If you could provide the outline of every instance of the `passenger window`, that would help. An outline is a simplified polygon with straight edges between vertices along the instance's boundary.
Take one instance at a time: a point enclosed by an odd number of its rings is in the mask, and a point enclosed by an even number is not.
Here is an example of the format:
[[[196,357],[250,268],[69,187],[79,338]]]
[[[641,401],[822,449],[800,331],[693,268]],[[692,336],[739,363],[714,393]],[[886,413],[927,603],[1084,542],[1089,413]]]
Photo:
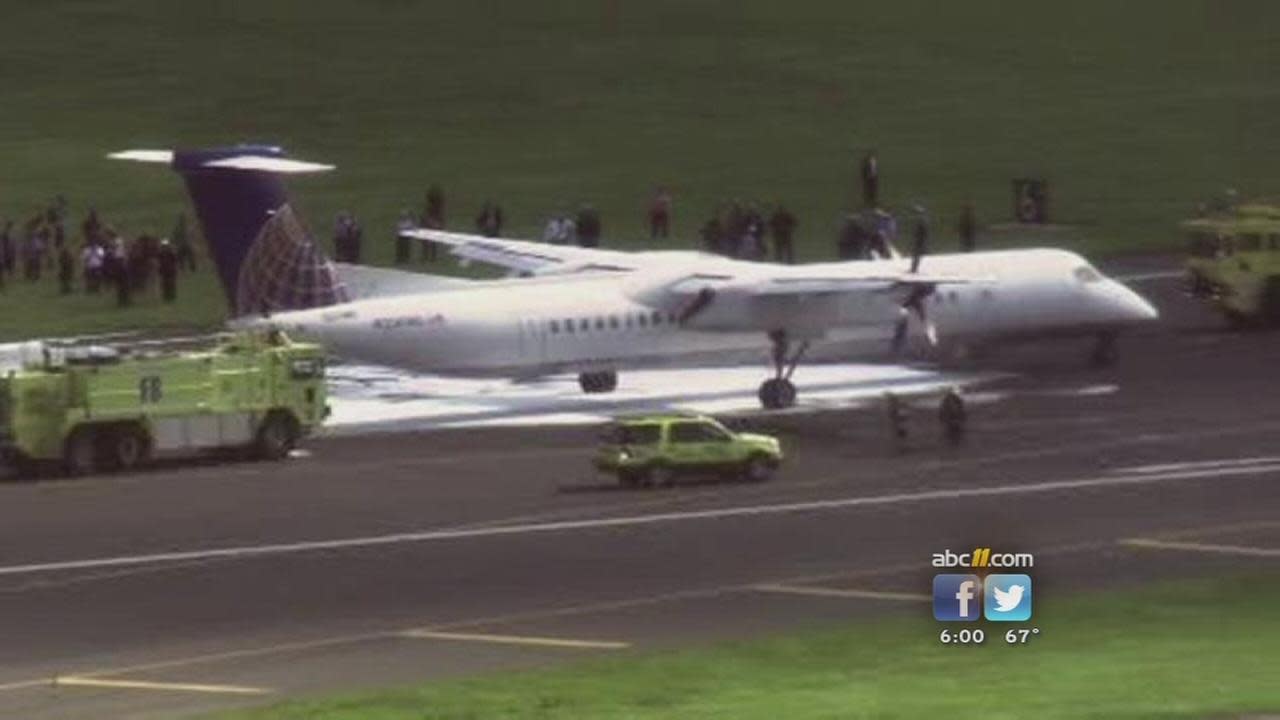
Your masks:
[[[583,332],[588,331],[590,327],[590,320],[587,318],[581,318],[579,322],[579,330]]]
[[[574,323],[572,319],[567,319],[569,320],[565,320],[565,328],[567,333],[573,333],[575,329]]]
[[[672,442],[681,443],[724,442],[730,439],[728,435],[717,427],[708,423],[692,422],[681,422],[672,425],[670,435]]]
[[[630,313],[624,316],[624,322],[625,328],[630,329],[633,323],[633,317]]]
[[[661,324],[662,320],[662,315],[659,311],[654,311],[651,316],[652,322],[655,327]]]
[[[619,325],[617,317],[615,315],[611,315],[608,319],[609,328],[614,330],[618,329]]]
[[[604,321],[603,317],[596,317],[595,322],[595,330],[604,330]]]
[[[677,324],[677,318],[674,313],[669,313],[667,319],[670,324]]]
[[[618,428],[615,434],[615,439],[618,444],[629,445],[655,445],[659,442],[660,426],[655,424],[647,424],[645,425],[625,425]]]
[[[550,332],[554,334],[559,334],[559,321],[552,319],[549,324]]]
[[[637,322],[640,327],[643,328],[647,327],[648,321],[647,315],[642,313],[637,315]]]

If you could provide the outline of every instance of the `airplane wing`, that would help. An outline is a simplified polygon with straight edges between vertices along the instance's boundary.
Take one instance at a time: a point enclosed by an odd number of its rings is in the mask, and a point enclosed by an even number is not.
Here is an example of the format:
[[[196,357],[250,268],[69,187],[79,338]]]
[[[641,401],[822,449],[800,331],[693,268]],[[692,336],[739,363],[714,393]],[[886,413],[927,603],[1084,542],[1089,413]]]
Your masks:
[[[629,272],[643,266],[635,253],[498,238],[423,228],[400,231],[400,237],[438,243],[449,248],[450,253],[464,262],[479,262],[505,268],[516,273],[533,275],[593,271]]]
[[[883,321],[887,310],[910,306],[919,310],[920,303],[939,286],[987,281],[978,278],[913,271],[910,258],[870,262],[836,262],[793,266],[738,260],[688,251],[627,252],[506,239],[420,228],[400,232],[402,237],[445,244],[458,259],[496,265],[518,273],[541,275],[602,271],[626,274],[623,289],[634,301],[676,316],[687,326],[713,331],[793,330],[800,334],[817,335],[834,326]]]
[[[469,286],[472,282],[464,279],[384,268],[335,262],[334,266],[338,277],[347,288],[348,293],[352,299],[364,299],[444,291]]]
[[[939,286],[988,282],[979,278],[910,272],[905,263],[853,263],[807,266],[781,266],[752,263],[730,263],[705,272],[639,273],[628,282],[629,295],[636,301],[676,315],[682,323],[698,329],[733,332],[757,330],[788,329],[800,335],[820,335],[833,326],[882,322],[889,310],[919,303]]]

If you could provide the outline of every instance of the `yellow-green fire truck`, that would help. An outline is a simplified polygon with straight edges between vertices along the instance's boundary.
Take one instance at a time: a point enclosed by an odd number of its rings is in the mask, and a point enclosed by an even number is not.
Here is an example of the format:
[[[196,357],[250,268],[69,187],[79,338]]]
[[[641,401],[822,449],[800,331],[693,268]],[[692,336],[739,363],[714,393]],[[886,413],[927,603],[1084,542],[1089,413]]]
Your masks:
[[[1193,295],[1211,300],[1233,323],[1280,323],[1280,205],[1253,203],[1225,207],[1214,213],[1181,223],[1189,238],[1189,256],[1187,261],[1188,289]]]
[[[195,350],[158,343],[141,343],[120,347],[49,341],[10,344],[0,356],[0,458],[24,475],[53,465],[74,476],[100,470],[124,470],[144,464],[154,456],[188,454],[221,449],[245,449],[264,459],[283,459],[299,440],[319,426],[327,413],[324,356],[320,346],[292,342],[280,332],[242,332],[207,339]]]

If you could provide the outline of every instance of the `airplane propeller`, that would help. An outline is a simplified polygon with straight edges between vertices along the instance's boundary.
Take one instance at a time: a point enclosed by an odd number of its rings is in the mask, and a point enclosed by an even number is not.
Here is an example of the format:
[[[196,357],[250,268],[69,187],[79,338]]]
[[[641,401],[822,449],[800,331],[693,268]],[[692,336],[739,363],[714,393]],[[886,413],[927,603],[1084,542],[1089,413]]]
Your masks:
[[[923,327],[927,338],[931,345],[937,345],[937,332],[936,327],[927,315],[925,301],[936,291],[935,284],[915,284],[901,304],[899,310],[899,315],[891,342],[891,349],[894,354],[900,354],[904,347],[911,318],[914,315]],[[927,235],[922,225],[915,234],[912,256],[908,274],[918,274],[922,259],[926,251]]]
[[[708,286],[700,289],[698,293],[678,312],[677,318],[679,323],[683,325],[695,316],[707,308],[715,298],[716,293],[714,289]]]

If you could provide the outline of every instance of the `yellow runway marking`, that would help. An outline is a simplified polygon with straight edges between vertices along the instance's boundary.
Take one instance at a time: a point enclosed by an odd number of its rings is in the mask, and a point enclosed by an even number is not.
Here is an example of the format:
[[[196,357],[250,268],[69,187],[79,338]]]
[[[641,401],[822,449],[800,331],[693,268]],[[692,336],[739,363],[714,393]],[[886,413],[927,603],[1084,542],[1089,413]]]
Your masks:
[[[822,597],[861,599],[894,600],[900,601],[923,602],[931,601],[933,597],[924,594],[831,588],[825,587],[800,585],[772,584],[752,585],[752,589],[763,592],[803,595]]]
[[[71,686],[118,689],[128,689],[228,694],[255,695],[267,694],[273,691],[264,688],[224,685],[160,682],[76,676],[61,676],[53,678],[53,684],[58,687]]]
[[[1280,558],[1280,549],[1230,545],[1187,542],[1164,541],[1144,538],[1132,538],[1119,541],[1121,545],[1139,548],[1162,550],[1176,550],[1248,557],[1273,558]]]
[[[579,649],[624,649],[630,647],[630,643],[625,642],[607,641],[577,640],[547,637],[445,632],[421,629],[405,631],[402,636],[412,638],[495,643],[497,644],[523,645]]]

